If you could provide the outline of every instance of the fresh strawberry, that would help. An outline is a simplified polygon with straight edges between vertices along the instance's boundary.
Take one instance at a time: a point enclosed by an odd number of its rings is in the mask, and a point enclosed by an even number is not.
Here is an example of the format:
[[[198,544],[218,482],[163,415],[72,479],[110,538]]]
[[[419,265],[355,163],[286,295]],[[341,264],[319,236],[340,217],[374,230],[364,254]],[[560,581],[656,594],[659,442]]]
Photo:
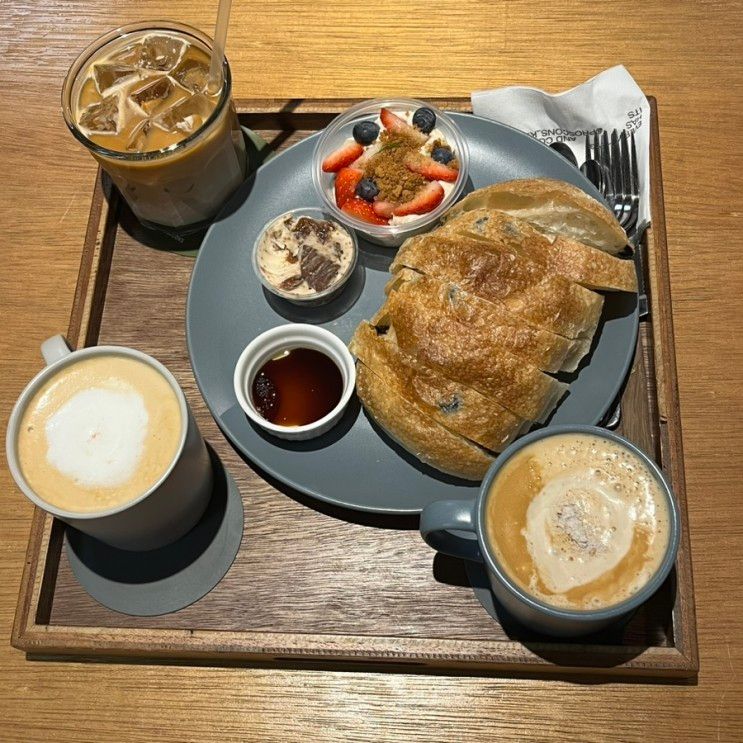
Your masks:
[[[417,142],[421,145],[427,141],[428,137],[414,127],[410,125],[403,119],[395,114],[387,108],[382,108],[380,112],[380,119],[384,127],[389,131],[395,133],[404,134],[411,139]]]
[[[341,209],[345,203],[355,196],[355,190],[357,185],[364,175],[361,170],[351,167],[347,167],[342,169],[337,173],[334,185],[336,205]]]
[[[396,205],[392,202],[389,202],[380,200],[376,200],[373,205],[374,212],[380,217],[388,219],[393,216],[393,211]]]
[[[369,202],[358,197],[354,197],[346,202],[341,208],[344,212],[362,221],[378,225],[387,225],[389,220],[379,216],[375,213],[373,205]]]
[[[323,172],[337,172],[355,161],[363,152],[363,146],[355,142],[349,142],[333,152],[324,159],[322,165]]]
[[[416,155],[409,158],[406,162],[408,169],[414,172],[422,175],[429,180],[437,180],[449,182],[456,182],[459,171],[423,155]]]
[[[417,193],[412,200],[398,206],[393,211],[394,216],[402,216],[414,214],[425,214],[431,211],[439,205],[444,197],[444,190],[440,183],[434,181],[428,184]]]
[[[387,130],[395,132],[404,130],[409,125],[403,119],[395,114],[387,108],[382,108],[380,112],[380,118],[383,125]]]

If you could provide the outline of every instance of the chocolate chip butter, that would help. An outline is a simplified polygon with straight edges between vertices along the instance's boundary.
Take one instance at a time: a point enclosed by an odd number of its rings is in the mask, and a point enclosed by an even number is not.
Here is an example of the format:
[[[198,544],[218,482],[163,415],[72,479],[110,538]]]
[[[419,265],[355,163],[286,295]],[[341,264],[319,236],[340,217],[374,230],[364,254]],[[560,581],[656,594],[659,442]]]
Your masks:
[[[352,237],[346,229],[334,221],[299,215],[283,215],[271,223],[265,230],[257,245],[256,263],[263,278],[278,295],[304,301],[328,294],[347,279],[355,261],[355,247]]]
[[[670,513],[665,495],[653,473],[634,453],[612,440],[589,434],[563,434],[538,440],[520,450],[505,464],[492,484],[488,495],[486,534],[497,559],[509,577],[525,591],[546,604],[570,610],[592,610],[610,607],[629,598],[649,582],[663,560],[670,537]]]

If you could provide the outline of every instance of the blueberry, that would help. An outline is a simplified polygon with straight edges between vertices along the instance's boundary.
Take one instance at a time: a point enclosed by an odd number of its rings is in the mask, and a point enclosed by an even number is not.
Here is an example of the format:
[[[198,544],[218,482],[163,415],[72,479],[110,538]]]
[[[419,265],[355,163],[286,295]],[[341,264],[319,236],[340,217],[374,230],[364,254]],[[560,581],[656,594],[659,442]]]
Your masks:
[[[445,165],[452,161],[454,159],[454,155],[450,148],[446,147],[435,147],[431,154],[432,159],[436,161]]]
[[[353,137],[358,144],[367,145],[372,144],[378,137],[380,130],[379,126],[374,121],[363,121],[356,124],[353,128]]]
[[[413,116],[412,121],[413,125],[418,128],[422,132],[428,134],[433,130],[436,124],[436,114],[429,108],[423,107],[416,110]]]
[[[360,181],[356,187],[355,192],[357,196],[367,201],[373,201],[375,197],[379,194],[379,189],[372,179],[365,178]]]

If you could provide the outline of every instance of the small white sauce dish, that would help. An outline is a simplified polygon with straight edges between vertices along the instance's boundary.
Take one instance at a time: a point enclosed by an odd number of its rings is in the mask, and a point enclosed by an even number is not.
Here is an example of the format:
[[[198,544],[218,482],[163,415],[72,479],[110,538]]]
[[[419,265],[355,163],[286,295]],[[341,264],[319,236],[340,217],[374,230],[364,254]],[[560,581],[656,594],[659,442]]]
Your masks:
[[[354,360],[346,346],[338,337],[324,328],[308,324],[286,324],[263,332],[246,346],[236,364],[233,377],[234,391],[240,406],[250,420],[267,432],[279,438],[291,440],[305,440],[317,437],[327,432],[340,420],[355,390],[356,373]],[[252,399],[251,390],[255,376],[264,364],[282,352],[293,348],[309,348],[323,353],[333,360],[342,375],[343,391],[338,404],[325,416],[309,424],[298,426],[285,426],[270,422],[259,413]]]

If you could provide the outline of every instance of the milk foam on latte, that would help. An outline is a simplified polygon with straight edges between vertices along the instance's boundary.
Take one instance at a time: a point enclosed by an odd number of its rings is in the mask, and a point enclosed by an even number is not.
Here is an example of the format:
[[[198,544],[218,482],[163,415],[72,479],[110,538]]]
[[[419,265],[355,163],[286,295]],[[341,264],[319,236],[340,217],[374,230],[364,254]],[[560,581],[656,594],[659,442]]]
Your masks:
[[[112,353],[87,357],[64,366],[38,389],[23,412],[17,440],[18,457],[24,478],[37,495],[52,505],[72,512],[93,512],[124,504],[145,493],[165,473],[177,454],[181,437],[181,415],[179,399],[167,379],[156,369],[143,361],[128,356]]]
[[[618,442],[591,434],[562,434],[532,442],[514,455],[499,472],[490,489],[487,510],[487,533],[495,554],[509,576],[527,592],[548,604],[577,610],[604,608],[623,601],[642,588],[657,570],[665,554],[670,534],[669,507],[658,481],[644,462]]]
[[[142,396],[136,392],[120,392],[97,387],[77,392],[55,413],[46,420],[45,429],[48,447],[47,456],[49,463],[63,474],[83,487],[115,487],[123,484],[135,474],[141,458],[149,420],[149,416]]]

